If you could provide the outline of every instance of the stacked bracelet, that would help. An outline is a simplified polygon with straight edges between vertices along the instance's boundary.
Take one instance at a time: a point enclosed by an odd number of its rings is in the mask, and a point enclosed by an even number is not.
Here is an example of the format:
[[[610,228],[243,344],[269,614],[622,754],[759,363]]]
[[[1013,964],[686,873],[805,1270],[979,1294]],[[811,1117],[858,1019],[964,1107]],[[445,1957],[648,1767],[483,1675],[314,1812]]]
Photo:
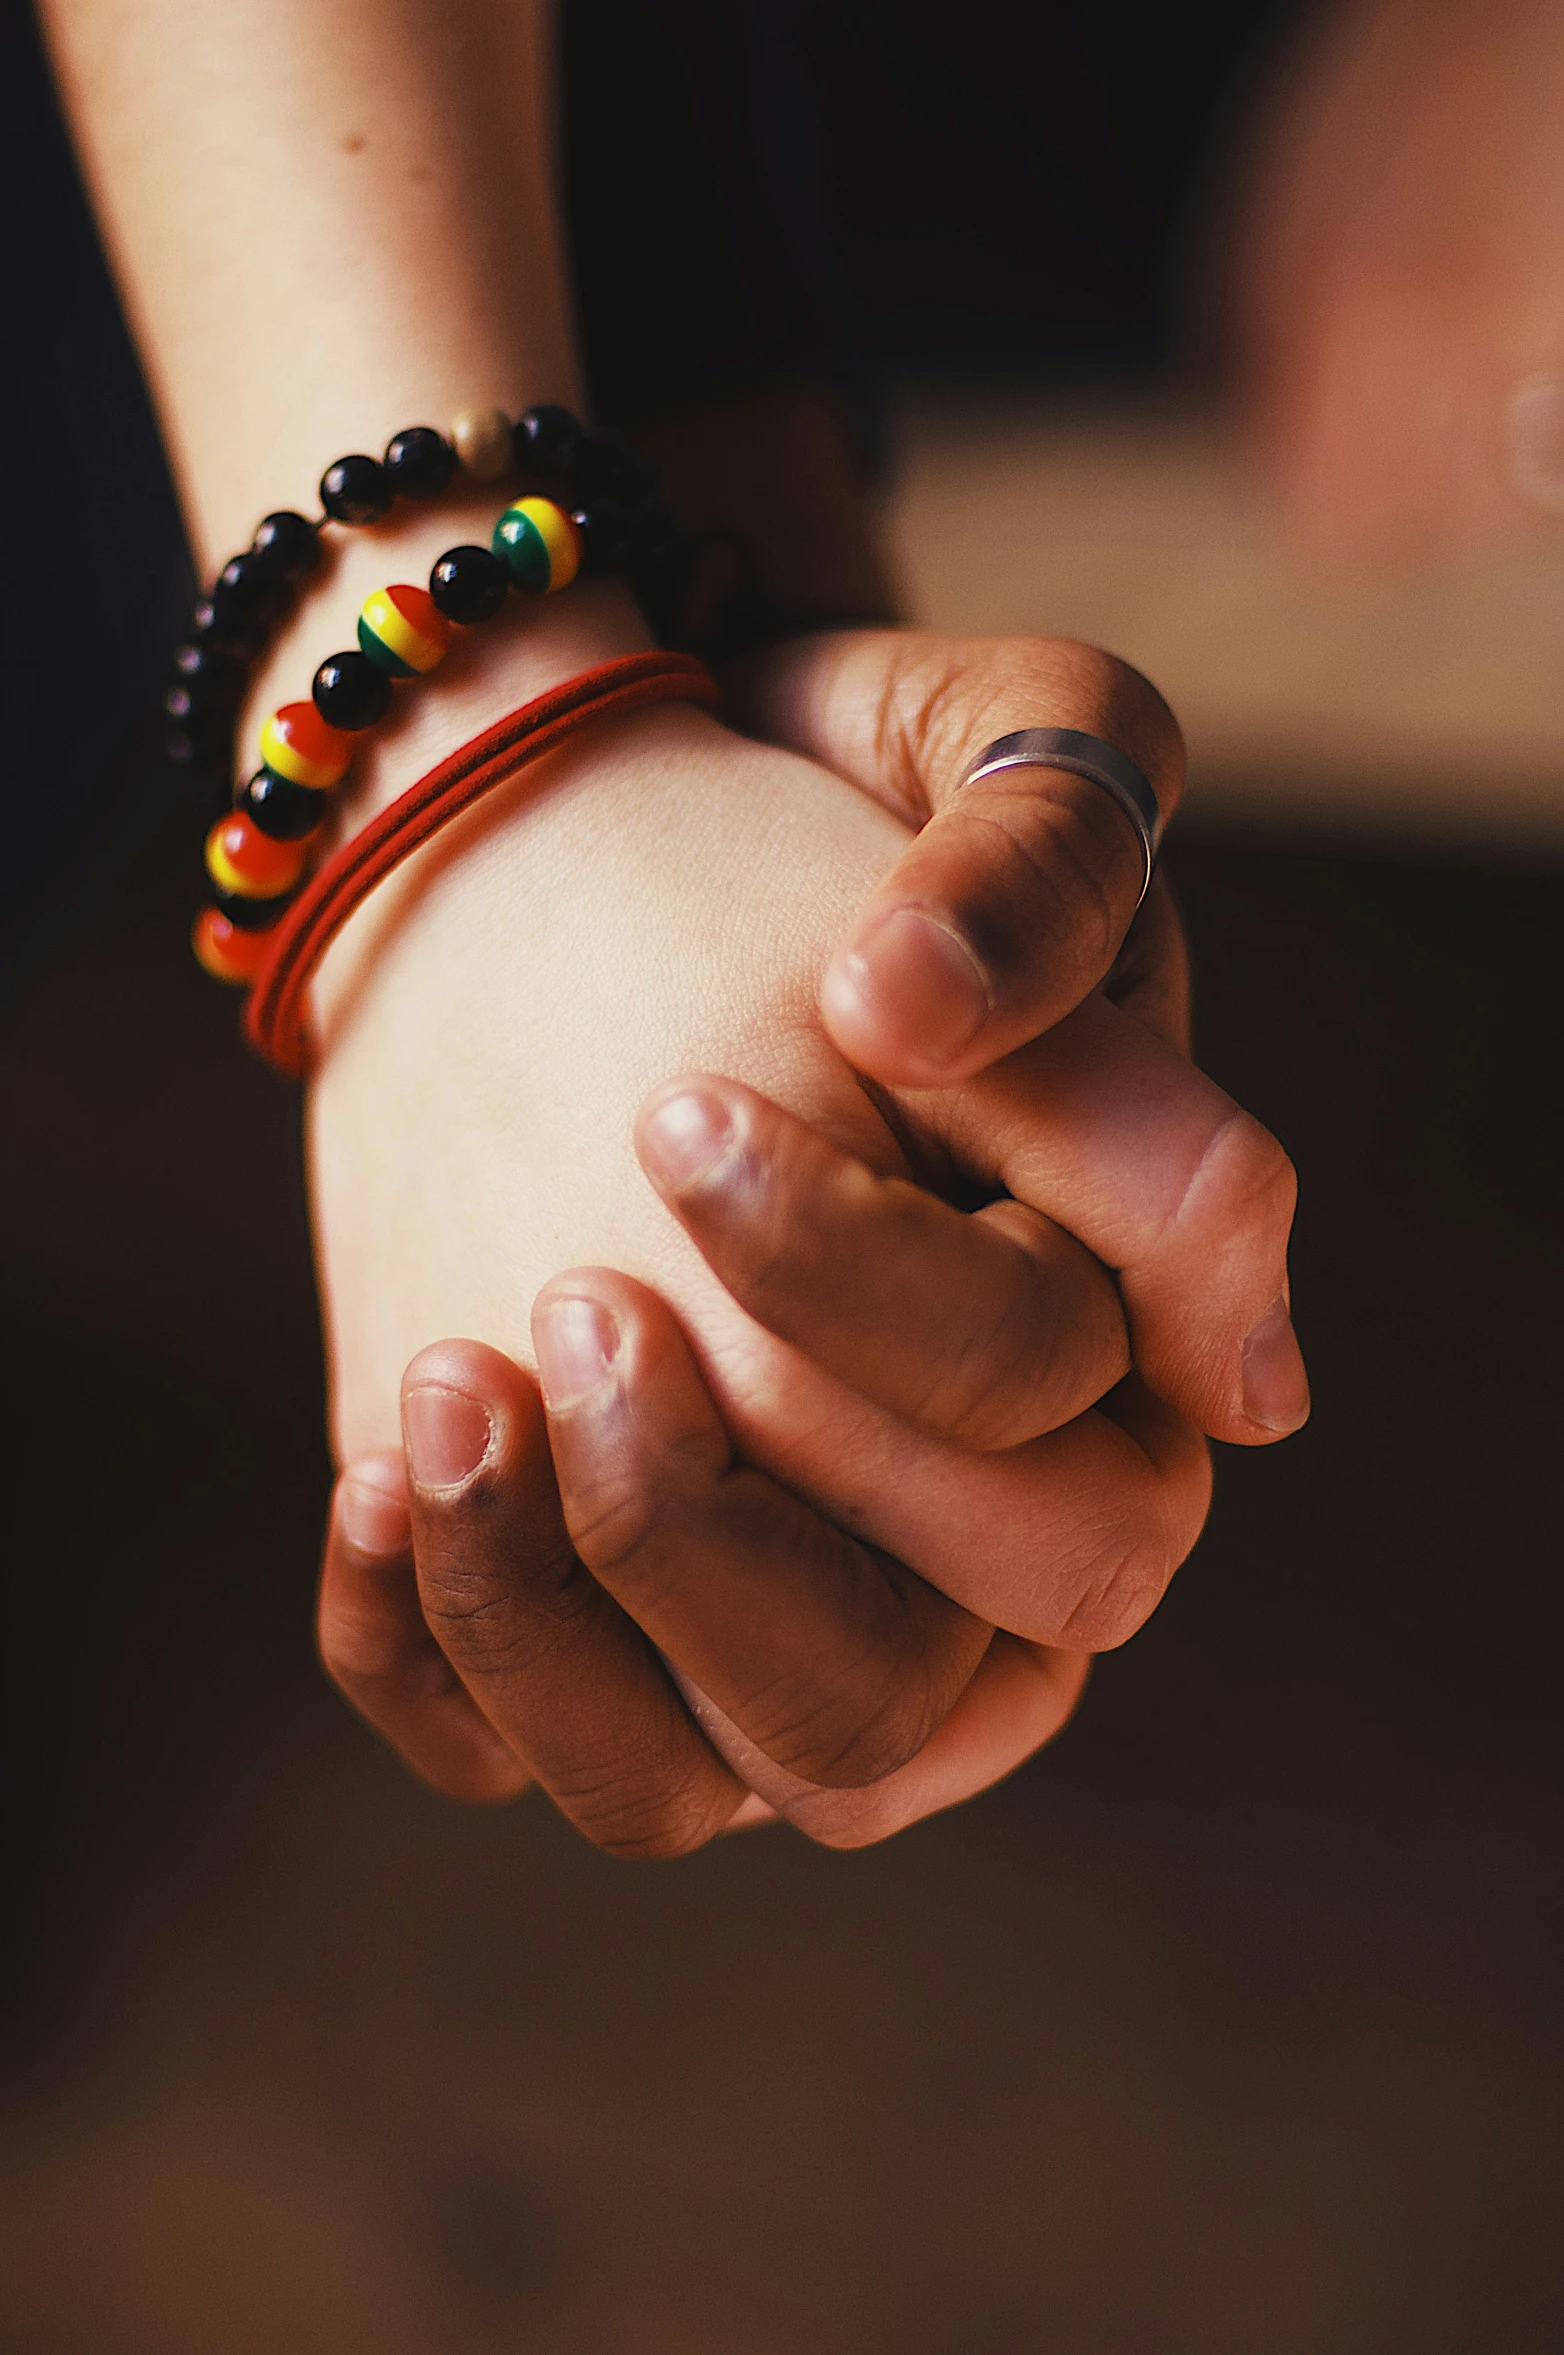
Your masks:
[[[380,460],[353,454],[328,467],[319,484],[323,513],[315,520],[284,510],[264,517],[248,549],[228,561],[196,608],[165,699],[169,758],[201,788],[231,778],[233,735],[248,673],[322,557],[321,533],[326,524],[367,525],[383,519],[399,497],[425,501],[444,492],[459,469],[478,482],[517,473],[557,497],[581,533],[586,570],[609,570],[669,547],[677,535],[665,510],[654,500],[655,480],[646,464],[611,434],[585,430],[565,409],[549,404],[528,410],[514,425],[499,409],[464,409],[444,436],[429,427],[413,427],[394,436]]]
[[[305,1022],[307,990],[321,955],[354,910],[406,858],[482,798],[594,722],[677,700],[715,711],[720,700],[706,667],[688,655],[659,650],[618,657],[545,692],[452,753],[334,853],[297,897],[282,921],[268,933],[243,1018],[250,1045],[283,1076],[302,1077],[308,1062]]]
[[[206,842],[206,867],[221,897],[198,916],[192,940],[199,960],[214,978],[241,984],[251,981],[265,956],[270,936],[303,879],[311,842],[325,817],[327,792],[346,775],[356,736],[372,728],[388,711],[395,681],[425,676],[445,657],[456,624],[477,624],[499,613],[512,589],[540,596],[568,587],[584,566],[584,531],[560,505],[542,497],[524,497],[507,506],[495,525],[489,550],[471,544],[449,549],[434,563],[426,590],[402,583],[372,593],[360,610],[357,648],[332,655],[315,671],[311,702],[286,704],[266,720],[260,734],[261,767],[235,792],[233,814],[214,823]]]
[[[266,941],[303,879],[329,790],[347,772],[354,738],[386,715],[395,681],[424,675],[445,656],[454,625],[469,626],[498,614],[512,589],[541,595],[563,588],[581,572],[607,574],[667,547],[673,534],[649,470],[610,435],[585,433],[567,411],[551,406],[530,410],[513,428],[500,412],[463,412],[449,442],[425,427],[395,436],[384,463],[356,457],[336,462],[321,480],[328,520],[369,523],[385,513],[395,493],[429,498],[448,483],[459,459],[481,480],[521,464],[533,478],[555,480],[563,495],[518,497],[498,518],[489,547],[453,546],[436,561],[426,590],[398,583],[367,598],[358,620],[358,646],[328,658],[314,676],[311,702],[285,705],[261,732],[261,766],[233,794],[233,812],[211,825],[205,863],[220,896],[198,916],[193,937],[197,958],[216,979],[249,982],[264,956]],[[277,584],[285,568],[296,586],[319,561],[319,527],[295,515],[267,517],[248,557],[233,560],[197,616],[208,633],[179,652],[182,683],[167,699],[181,738],[171,749],[191,763],[219,758],[258,638],[215,640],[245,598],[253,616],[280,614]],[[208,716],[205,733],[189,724],[198,709]]]

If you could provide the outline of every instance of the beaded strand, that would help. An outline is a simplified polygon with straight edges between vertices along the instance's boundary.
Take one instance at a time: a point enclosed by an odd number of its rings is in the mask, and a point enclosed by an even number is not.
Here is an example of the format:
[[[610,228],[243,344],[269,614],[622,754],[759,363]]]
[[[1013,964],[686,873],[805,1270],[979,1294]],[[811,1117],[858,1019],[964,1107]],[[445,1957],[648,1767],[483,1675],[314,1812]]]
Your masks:
[[[265,721],[260,734],[261,767],[235,792],[233,814],[214,823],[206,838],[206,868],[220,896],[197,916],[192,939],[197,958],[214,979],[248,985],[267,954],[270,936],[304,880],[310,845],[324,819],[327,794],[348,772],[355,736],[373,727],[388,710],[394,682],[422,677],[437,666],[452,643],[453,627],[477,624],[498,614],[511,590],[538,597],[565,589],[591,561],[586,522],[550,499],[526,495],[510,504],[496,520],[489,550],[467,544],[447,550],[432,567],[427,591],[404,583],[370,593],[357,624],[358,648],[330,656],[315,673],[310,702],[287,703]]]
[[[453,419],[447,436],[420,425],[394,435],[380,460],[354,453],[333,463],[320,479],[322,515],[314,521],[292,510],[263,517],[249,548],[229,560],[193,611],[187,637],[175,655],[175,676],[164,697],[168,758],[197,788],[214,787],[231,777],[234,732],[248,674],[322,558],[321,530],[329,523],[361,527],[383,519],[398,498],[429,500],[445,490],[459,469],[476,481],[492,481],[513,470],[560,494],[587,551],[586,570],[608,570],[667,549],[675,535],[667,513],[655,501],[653,472],[613,434],[583,429],[567,409],[543,403],[513,422],[499,409],[466,408]]]

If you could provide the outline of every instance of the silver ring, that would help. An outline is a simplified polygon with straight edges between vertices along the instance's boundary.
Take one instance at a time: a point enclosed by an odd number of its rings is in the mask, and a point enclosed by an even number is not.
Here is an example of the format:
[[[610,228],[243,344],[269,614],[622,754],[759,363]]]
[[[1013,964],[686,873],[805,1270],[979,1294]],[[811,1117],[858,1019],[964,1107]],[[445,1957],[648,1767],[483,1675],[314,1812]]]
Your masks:
[[[1144,860],[1144,875],[1137,908],[1151,886],[1163,825],[1155,793],[1141,769],[1114,745],[1083,732],[1065,728],[1033,728],[1010,733],[990,743],[959,780],[958,790],[1000,771],[1021,766],[1043,766],[1082,776],[1103,790],[1126,817],[1135,832]]]

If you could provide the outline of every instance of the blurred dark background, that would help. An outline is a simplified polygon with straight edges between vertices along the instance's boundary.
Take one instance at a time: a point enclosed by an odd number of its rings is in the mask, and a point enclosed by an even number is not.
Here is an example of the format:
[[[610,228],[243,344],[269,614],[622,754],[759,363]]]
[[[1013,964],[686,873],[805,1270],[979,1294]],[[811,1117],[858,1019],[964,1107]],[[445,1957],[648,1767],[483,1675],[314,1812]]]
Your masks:
[[[769,1833],[654,1871],[601,1860],[536,1805],[469,1817],[414,1788],[323,1688],[309,1649],[309,1598],[328,1475],[294,1097],[248,1061],[184,946],[193,884],[179,813],[148,758],[149,708],[188,581],[154,433],[26,18],[7,0],[0,65],[16,228],[1,263],[15,325],[8,509],[6,982],[0,1043],[0,1277],[7,1319],[11,1939],[0,2126],[0,2346],[10,2355],[561,2350],[576,2355],[1020,2355],[1542,2355],[1560,2345],[1556,1616],[1564,1124],[1552,1078],[1564,1005],[1564,881],[1551,871],[1186,829],[1169,858],[1195,943],[1204,1062],[1284,1138],[1304,1176],[1293,1283],[1318,1401],[1310,1431],[1276,1454],[1224,1456],[1210,1531],[1145,1634],[1100,1667],[1076,1726],[1005,1788],[868,1856],[838,1859]],[[571,196],[598,397],[627,418],[798,374],[835,384],[885,472],[881,387],[915,376],[1116,396],[1189,379],[1200,241],[1251,90],[1298,12],[1198,6],[1160,27],[1125,9],[580,5],[567,10]],[[699,232],[710,299],[681,317],[655,301],[657,244]],[[593,198],[612,157],[655,195],[620,234]]]

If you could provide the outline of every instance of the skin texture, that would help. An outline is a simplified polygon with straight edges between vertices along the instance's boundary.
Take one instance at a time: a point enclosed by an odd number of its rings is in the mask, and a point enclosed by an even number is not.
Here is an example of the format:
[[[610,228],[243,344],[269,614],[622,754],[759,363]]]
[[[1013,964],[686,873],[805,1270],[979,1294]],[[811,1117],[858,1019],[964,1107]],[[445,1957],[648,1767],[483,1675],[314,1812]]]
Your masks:
[[[311,1099],[311,1152],[332,1349],[335,1430],[344,1457],[390,1442],[400,1369],[431,1331],[457,1330],[523,1355],[531,1299],[561,1264],[608,1262],[663,1291],[724,1383],[722,1411],[747,1448],[766,1449],[777,1396],[801,1397],[799,1372],[759,1345],[638,1177],[630,1140],[637,1105],[671,1071],[707,1069],[745,1080],[881,1171],[1015,1192],[1121,1272],[1137,1360],[1169,1401],[1218,1436],[1263,1441],[1278,1425],[1245,1409],[1243,1349],[1283,1289],[1293,1178],[1278,1147],[1146,1030],[1100,999],[956,1089],[866,1091],[827,1037],[814,989],[834,941],[910,841],[908,828],[862,791],[785,751],[743,742],[694,712],[662,711],[599,733],[510,806],[448,833],[364,909],[325,960],[317,993],[323,1058]],[[1058,690],[1055,649],[1043,645],[1030,687],[1010,644],[967,650],[977,675],[992,659],[1005,668],[1012,725],[1081,708]],[[1307,1403],[1302,1388],[1281,1421],[1295,1425]]]
[[[575,1553],[547,1467],[545,1422],[537,1391],[516,1366],[471,1344],[445,1344],[424,1353],[408,1373],[411,1387],[455,1383],[487,1400],[493,1424],[482,1469],[452,1489],[409,1491],[399,1451],[366,1458],[339,1483],[324,1563],[318,1619],[323,1656],[342,1690],[434,1786],[469,1802],[511,1799],[536,1775],[582,1831],[622,1856],[672,1855],[781,1811],[811,1836],[833,1846],[860,1846],[981,1788],[1051,1737],[1066,1720],[1085,1681],[1086,1658],[951,1622],[941,1661],[946,1677],[977,1664],[953,1705],[909,1761],[862,1788],[826,1788],[780,1764],[673,1664],[657,1659],[638,1627]],[[720,1683],[737,1716],[764,1717],[774,1748],[785,1734],[805,1764],[829,1728],[811,1700],[866,1699],[854,1668],[899,1670],[892,1707],[904,1712],[911,1687],[926,1705],[942,1699],[905,1651],[906,1630],[889,1619],[879,1657],[845,1663],[833,1639],[827,1679],[788,1682],[793,1716],[779,1717],[775,1662],[755,1655],[756,1620],[736,1643],[705,1597],[704,1637],[723,1627]],[[722,1442],[707,1425],[706,1484],[691,1479],[664,1530],[683,1546],[723,1481]],[[748,1477],[756,1553],[718,1557],[718,1569],[778,1566],[763,1542],[785,1526],[786,1498],[767,1521]],[[827,1540],[832,1574],[858,1569],[872,1620],[875,1565],[864,1548],[848,1561],[841,1536]],[[830,1762],[834,1775],[881,1761],[838,1749]],[[851,1727],[855,1744],[867,1725],[883,1735],[885,1720],[867,1705]],[[697,1546],[685,1555],[704,1576],[712,1561]],[[650,1294],[639,1305],[657,1322],[668,1318]],[[659,1338],[677,1349],[677,1328],[665,1320]],[[620,1293],[630,1323],[637,1303]]]
[[[922,1089],[965,1079],[1054,1025],[1103,979],[1120,951],[1144,876],[1135,839],[1103,792],[1061,772],[1010,770],[963,788],[965,769],[1026,710],[1072,711],[1080,728],[1120,746],[1155,783],[1165,821],[1176,807],[1186,775],[1183,739],[1162,697],[1132,668],[1076,642],[1027,638],[973,644],[926,633],[862,633],[780,650],[738,681],[738,707],[754,731],[818,757],[920,831],[918,839],[836,948],[821,983],[821,1009],[835,1043],[862,1070],[887,1083]],[[971,998],[971,1030],[952,1038],[950,1012]]]
[[[751,741],[686,710],[600,729],[424,850],[355,917],[324,961],[312,1001],[320,1056],[309,1104],[310,1170],[338,1455],[381,1468],[343,1484],[323,1596],[323,1648],[345,1687],[444,1786],[483,1796],[535,1774],[593,1836],[628,1853],[670,1853],[754,1812],[746,1787],[826,1839],[870,1838],[1013,1764],[1068,1712],[1085,1649],[1123,1640],[1159,1595],[1206,1509],[1205,1429],[1258,1445],[1302,1419],[1307,1390],[1283,1309],[1291,1176],[1281,1152],[1169,1047],[1183,981],[1165,904],[1150,906],[1127,965],[1164,1036],[1094,991],[1118,956],[1133,903],[1134,852],[1091,787],[1041,771],[946,808],[967,750],[1012,727],[1052,722],[1115,736],[1176,799],[1178,734],[1144,681],[1086,648],[825,642],[749,680]],[[203,570],[278,503],[305,507],[325,460],[472,403],[577,396],[549,164],[546,10],[494,0],[451,11],[430,0],[52,0],[46,17],[76,129],[162,413]],[[749,1164],[802,1167],[809,1201],[858,1204],[857,1242],[818,1217],[815,1261],[745,1307],[750,1264],[713,1205],[662,1198],[634,1157],[636,1110],[673,1073],[722,1073],[751,1121],[805,1122],[827,1158],[785,1127],[755,1141]],[[355,826],[442,755],[548,684],[645,639],[625,599],[595,587],[467,638],[358,759],[337,822]],[[367,589],[422,577],[443,546],[483,535],[497,501],[472,497],[344,536],[258,680],[246,730],[343,644]],[[950,1260],[951,1303],[904,1347],[939,1357],[966,1315],[975,1381],[927,1367],[910,1394],[801,1295],[830,1291],[841,1258],[870,1271],[866,1223],[929,1269]],[[590,1408],[562,1382],[561,1332],[607,1316],[617,1369]],[[925,1225],[908,1180],[963,1204],[1015,1195],[979,1232]],[[402,1370],[412,1495],[395,1491]],[[1034,1330],[1057,1298],[1075,1357]],[[526,1373],[534,1337],[553,1396],[547,1419]],[[440,1332],[470,1336],[432,1366],[417,1354]],[[887,1261],[873,1315],[906,1284]],[[1011,1274],[1033,1313],[1000,1314]],[[346,1500],[381,1497],[355,1536]],[[449,1440],[480,1440],[459,1476]],[[1128,1349],[1157,1387],[1122,1379]]]
[[[1204,1518],[1209,1476],[1196,1430],[1124,1375],[1127,1307],[1164,1363],[1164,1388],[1238,1438],[1275,1437],[1243,1414],[1244,1341],[1280,1294],[1293,1180],[1280,1150],[1183,1060],[1187,998],[1181,946],[1164,894],[1154,893],[1100,993],[1048,1034],[956,1089],[865,1091],[835,1054],[809,987],[839,926],[818,925],[784,1022],[761,1042],[739,1035],[740,991],[708,987],[735,923],[753,982],[757,944],[796,942],[811,913],[779,923],[786,871],[748,853],[719,868],[720,823],[660,871],[656,909],[678,903],[679,936],[635,987],[619,962],[642,933],[591,920],[576,935],[606,942],[621,993],[614,1053],[627,1055],[699,972],[689,1023],[735,1023],[705,1072],[654,1090],[635,1127],[644,1187],[625,1186],[611,1272],[584,1265],[544,1287],[532,1319],[563,1506],[542,1468],[539,1407],[515,1333],[425,1350],[406,1383],[486,1404],[489,1447],[469,1479],[415,1477],[411,1528],[395,1450],[372,1438],[340,1492],[321,1595],[322,1652],[341,1685],[429,1779],[461,1796],[507,1796],[531,1770],[591,1836],[625,1854],[674,1853],[757,1811],[745,1788],[821,1840],[857,1845],[981,1787],[1058,1730],[1080,1689],[1084,1651],[1123,1640],[1153,1606]],[[972,698],[969,729],[1098,718],[1082,699],[1147,693],[1105,657],[1039,642],[955,645],[890,634],[822,642],[778,658],[799,734],[845,711],[886,754],[859,791],[765,750],[769,810],[817,828],[813,878],[851,841],[864,845],[852,898],[908,843],[918,769],[902,763],[900,720],[921,747],[934,741],[918,693],[953,722],[935,769],[963,759],[960,679]],[[571,1695],[598,1689],[586,1655],[552,1644],[553,1687],[498,1677],[565,1565],[621,1611],[664,1655],[608,1729]],[[619,1336],[613,1378],[581,1400],[549,1358],[549,1307],[605,1310]],[[920,899],[958,930],[994,896],[991,869],[956,827],[950,857],[911,870]],[[648,830],[665,859],[697,802],[702,722],[664,714],[685,749],[680,788]],[[545,1121],[578,1115],[574,1091],[545,1085],[563,1008],[530,1041],[526,1079]],[[1069,825],[1078,781],[1037,774],[1016,830]],[[640,722],[625,731],[612,858],[645,785]],[[964,1215],[905,1183],[912,1167],[954,1195],[1006,1181],[1021,1198]],[[612,1757],[559,1763],[549,1725],[598,1725]],[[745,1592],[765,1595],[764,1634],[808,1634],[801,1650],[756,1652]],[[668,1750],[671,1693],[682,1694],[708,1751]],[[460,1104],[404,1116],[442,1156]],[[908,1569],[961,1608],[907,1619]],[[377,1555],[354,1538],[354,1503],[369,1494],[389,1539]],[[612,1122],[569,1141],[574,1170],[613,1150]],[[348,1189],[357,1249],[376,1180],[367,1165]],[[864,1592],[901,1600],[888,1629],[865,1632]],[[559,923],[566,891],[599,887],[593,860],[546,895]],[[422,1059],[446,1084],[451,1053],[494,1054],[488,1036]],[[473,951],[487,962],[521,927],[496,922]],[[1008,827],[983,827],[1003,883],[1011,854]],[[724,1080],[760,1045],[773,1077]],[[774,1608],[797,1577],[817,1602]],[[472,1271],[493,1314],[494,1264]],[[539,1114],[528,1112],[520,1150],[537,1149]],[[330,1102],[338,1040],[315,1095]],[[374,1091],[403,1118],[401,1085]],[[680,1306],[688,1341],[653,1292]],[[443,1160],[432,1200],[459,1174]],[[672,1107],[672,1158],[658,1147]]]

